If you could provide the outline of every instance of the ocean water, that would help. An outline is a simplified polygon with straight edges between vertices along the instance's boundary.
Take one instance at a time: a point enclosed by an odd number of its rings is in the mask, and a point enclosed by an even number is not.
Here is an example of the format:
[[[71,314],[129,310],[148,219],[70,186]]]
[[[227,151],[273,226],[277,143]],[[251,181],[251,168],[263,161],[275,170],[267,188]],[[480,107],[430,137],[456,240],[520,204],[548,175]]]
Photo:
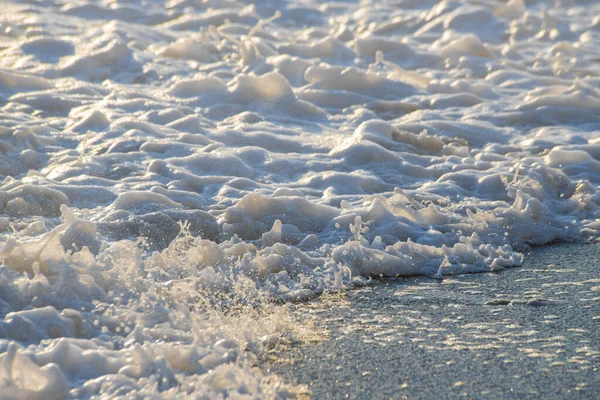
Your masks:
[[[255,355],[280,341],[301,340],[314,334],[311,327],[295,322],[284,303],[367,284],[371,277],[432,276],[493,271],[522,264],[524,248],[556,241],[593,241],[600,231],[600,2],[589,0],[434,1],[430,0],[295,1],[175,0],[28,0],[0,3],[0,398],[36,399],[142,397],[171,398],[283,398],[295,395],[297,389],[255,367]]]

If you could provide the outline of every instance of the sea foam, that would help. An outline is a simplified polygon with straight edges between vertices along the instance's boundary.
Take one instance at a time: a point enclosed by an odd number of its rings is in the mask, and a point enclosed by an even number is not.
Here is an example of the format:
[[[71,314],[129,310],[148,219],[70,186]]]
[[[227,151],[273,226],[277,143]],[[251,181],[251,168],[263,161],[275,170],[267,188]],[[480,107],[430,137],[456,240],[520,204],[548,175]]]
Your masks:
[[[364,1],[358,4],[281,1],[255,2],[189,0],[66,4],[50,1],[4,2],[0,25],[0,353],[0,398],[102,398],[123,396],[285,398],[299,391],[253,368],[256,358],[281,341],[305,339],[315,332],[291,319],[284,303],[367,284],[370,278],[423,274],[439,279],[445,275],[492,271],[521,264],[526,247],[556,241],[594,241],[600,231],[600,169],[598,49],[598,4],[582,1]]]

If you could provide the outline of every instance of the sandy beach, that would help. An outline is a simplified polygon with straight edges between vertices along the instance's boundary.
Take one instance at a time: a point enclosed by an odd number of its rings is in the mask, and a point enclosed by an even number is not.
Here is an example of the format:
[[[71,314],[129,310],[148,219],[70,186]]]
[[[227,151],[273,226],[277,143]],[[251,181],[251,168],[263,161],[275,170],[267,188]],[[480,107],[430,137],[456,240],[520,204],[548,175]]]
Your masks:
[[[295,310],[299,317],[309,320],[328,333],[322,341],[280,348],[270,354],[268,369],[296,383],[308,385],[314,399],[331,398],[382,399],[397,398],[423,399],[464,398],[519,399],[594,399],[600,392],[600,375],[598,368],[600,357],[600,278],[600,245],[563,244],[535,248],[527,255],[523,267],[496,273],[461,275],[438,280],[421,277],[377,282],[370,286],[298,306]]]

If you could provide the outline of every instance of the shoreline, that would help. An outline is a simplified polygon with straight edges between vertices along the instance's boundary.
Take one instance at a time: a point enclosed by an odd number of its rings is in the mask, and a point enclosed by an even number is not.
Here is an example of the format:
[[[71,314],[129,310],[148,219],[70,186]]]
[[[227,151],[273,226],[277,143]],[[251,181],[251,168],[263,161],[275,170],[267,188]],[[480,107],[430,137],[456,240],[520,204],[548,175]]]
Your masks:
[[[311,301],[293,309],[299,320],[309,320],[329,335],[322,341],[276,348],[265,359],[264,369],[294,384],[306,385],[314,398],[511,398],[593,398],[600,390],[600,277],[600,244],[576,244],[535,247],[527,254],[522,267],[512,268],[500,272],[451,276],[439,281],[424,276],[383,281],[339,295]]]

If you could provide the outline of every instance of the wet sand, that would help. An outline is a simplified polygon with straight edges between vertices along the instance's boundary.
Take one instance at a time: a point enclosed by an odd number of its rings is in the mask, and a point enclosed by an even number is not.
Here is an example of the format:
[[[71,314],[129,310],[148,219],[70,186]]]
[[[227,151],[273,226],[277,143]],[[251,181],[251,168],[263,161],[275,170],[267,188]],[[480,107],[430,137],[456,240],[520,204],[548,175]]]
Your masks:
[[[527,254],[523,267],[492,273],[455,276],[440,281],[421,277],[381,282],[343,294],[330,296],[294,308],[298,318],[310,321],[320,329],[328,331],[323,340],[275,349],[265,358],[263,367],[293,383],[307,385],[314,399],[332,398],[381,399],[395,398],[435,399],[450,398],[546,399],[599,398],[600,392],[600,245],[563,244],[536,248]]]

